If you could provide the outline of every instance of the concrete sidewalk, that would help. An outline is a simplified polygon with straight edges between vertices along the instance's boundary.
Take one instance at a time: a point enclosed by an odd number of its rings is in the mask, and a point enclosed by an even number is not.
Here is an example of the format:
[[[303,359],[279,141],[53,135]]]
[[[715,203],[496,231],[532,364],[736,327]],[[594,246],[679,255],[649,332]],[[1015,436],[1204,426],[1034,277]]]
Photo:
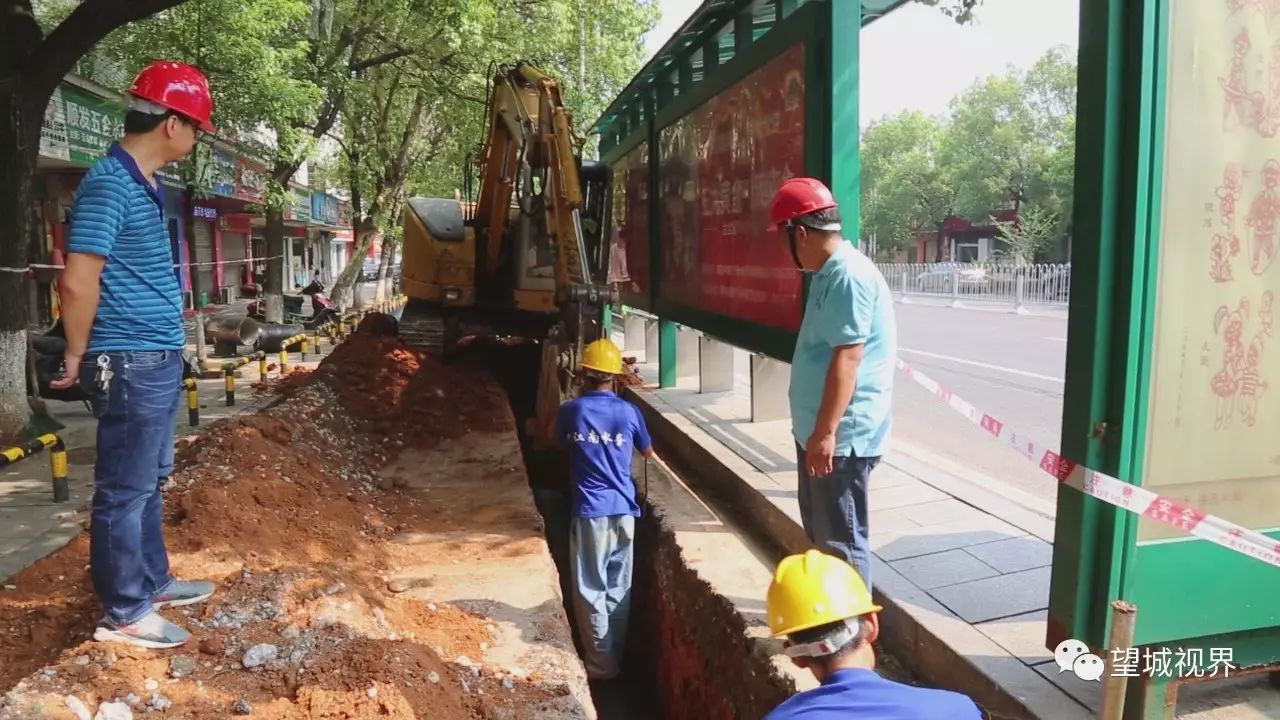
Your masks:
[[[45,401],[47,409],[64,428],[58,432],[68,447],[70,502],[53,503],[48,452],[28,458],[0,471],[0,578],[7,578],[43,557],[61,548],[87,527],[96,455],[96,421],[85,404]],[[273,400],[273,396],[256,396],[252,386],[261,380],[256,361],[243,367],[237,372],[236,405],[228,408],[225,403],[225,386],[223,377],[197,380],[200,403],[199,426],[190,427],[184,392],[175,426],[175,439],[180,443],[217,421],[243,413],[255,411]],[[289,369],[314,368],[334,347],[326,340],[322,342],[319,355],[313,350],[303,363],[298,353],[290,353]],[[278,355],[270,356],[269,378],[279,378]],[[213,358],[215,366],[220,367],[223,358]]]
[[[921,680],[967,692],[997,717],[1067,719],[1096,717],[1101,701],[1101,683],[1088,683],[1058,669],[1045,643],[1055,509],[1032,497],[1006,493],[1001,485],[966,472],[960,464],[931,456],[926,450],[895,445],[872,475],[870,530],[874,554],[873,585],[883,599],[886,642]],[[788,420],[751,423],[749,388],[740,379],[731,391],[700,394],[697,376],[681,378],[676,388],[657,389],[657,364],[641,363],[638,368],[647,386],[634,389],[634,397],[646,414],[660,451],[682,467],[682,475],[699,492],[715,495],[734,511],[742,525],[754,528],[781,552],[806,547],[796,496],[796,451]],[[1177,718],[1249,720],[1280,717],[1280,694],[1268,687],[1265,674],[1181,687]]]

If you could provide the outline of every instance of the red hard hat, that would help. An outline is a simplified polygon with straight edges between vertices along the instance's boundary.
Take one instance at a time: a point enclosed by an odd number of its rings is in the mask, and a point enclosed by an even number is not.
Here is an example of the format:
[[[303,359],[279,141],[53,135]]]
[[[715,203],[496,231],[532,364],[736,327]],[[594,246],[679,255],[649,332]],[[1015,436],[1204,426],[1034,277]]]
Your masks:
[[[132,95],[183,115],[198,123],[205,132],[216,133],[215,129],[211,122],[213,103],[206,76],[197,67],[174,61],[156,61],[144,68],[135,79],[128,92]]]
[[[795,177],[784,181],[775,195],[770,206],[770,230],[776,230],[779,225],[814,212],[837,207],[834,196],[825,184],[816,179],[805,177]]]

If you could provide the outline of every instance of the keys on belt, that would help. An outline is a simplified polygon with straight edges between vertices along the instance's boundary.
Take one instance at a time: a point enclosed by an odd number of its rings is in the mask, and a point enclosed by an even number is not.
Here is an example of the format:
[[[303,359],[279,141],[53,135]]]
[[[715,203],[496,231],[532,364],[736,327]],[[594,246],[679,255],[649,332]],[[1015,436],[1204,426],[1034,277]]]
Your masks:
[[[110,368],[111,362],[109,356],[104,353],[99,355],[96,361],[96,368],[94,380],[95,383],[103,394],[108,394],[110,383],[114,373]]]

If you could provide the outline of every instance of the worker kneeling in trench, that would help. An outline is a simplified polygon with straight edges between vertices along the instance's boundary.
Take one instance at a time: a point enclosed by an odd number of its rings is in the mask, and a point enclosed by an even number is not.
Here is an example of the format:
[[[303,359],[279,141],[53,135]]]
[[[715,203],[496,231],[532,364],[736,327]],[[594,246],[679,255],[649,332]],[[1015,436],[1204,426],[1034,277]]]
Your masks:
[[[810,670],[822,685],[795,695],[778,706],[765,720],[833,720],[849,718],[874,718],[878,720],[980,720],[983,716],[973,701],[960,693],[911,686],[885,679],[875,672],[876,659],[872,644],[878,638],[880,606],[875,605],[864,581],[853,567],[841,559],[813,550],[784,558],[777,567],[767,597],[768,618],[773,638],[785,637],[786,653],[797,666]]]
[[[584,384],[581,396],[562,405],[557,413],[556,437],[570,450],[572,493],[570,540],[573,602],[588,677],[593,680],[608,680],[617,676],[625,642],[630,606],[634,553],[635,519],[641,514],[630,469],[634,450],[649,458],[653,454],[650,436],[639,410],[613,392],[615,381],[623,371],[622,354],[613,342],[603,338],[588,345],[583,354]]]

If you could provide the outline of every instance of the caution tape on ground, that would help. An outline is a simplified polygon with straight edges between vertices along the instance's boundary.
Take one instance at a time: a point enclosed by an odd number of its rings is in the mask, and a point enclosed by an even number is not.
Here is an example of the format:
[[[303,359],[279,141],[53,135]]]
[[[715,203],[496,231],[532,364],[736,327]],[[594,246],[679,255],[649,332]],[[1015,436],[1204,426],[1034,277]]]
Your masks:
[[[929,376],[903,361],[897,360],[897,367],[904,375],[943,401],[953,410],[995,438],[1004,442],[1057,480],[1094,498],[1275,566],[1280,567],[1280,541],[1208,513],[1182,502],[1093,470],[1061,457],[1058,453],[1035,441],[1028,435],[1018,432],[1002,421],[961,398]]]

